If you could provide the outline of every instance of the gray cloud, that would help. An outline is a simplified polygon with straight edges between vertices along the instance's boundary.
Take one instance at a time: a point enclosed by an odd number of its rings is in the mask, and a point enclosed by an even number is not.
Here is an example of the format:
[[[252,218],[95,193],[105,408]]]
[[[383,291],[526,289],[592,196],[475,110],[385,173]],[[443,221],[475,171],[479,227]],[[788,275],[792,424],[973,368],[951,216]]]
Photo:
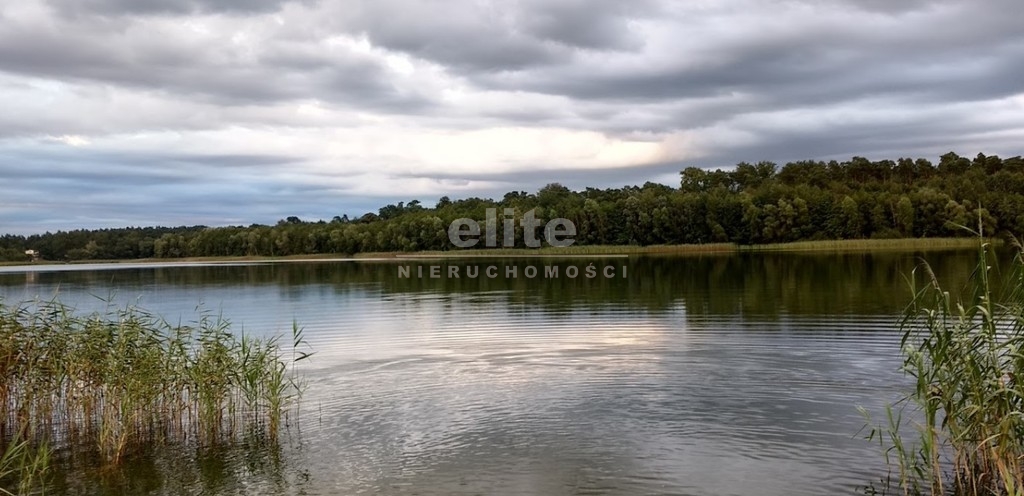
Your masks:
[[[270,172],[294,165],[294,157],[198,155],[154,152],[143,154],[121,153],[63,153],[59,150],[6,151],[0,165],[0,231],[30,233],[61,229],[140,225],[249,224],[254,222],[271,223],[290,215],[307,215],[331,212],[336,199],[314,187],[288,187],[275,180]]]
[[[539,39],[552,41],[563,45],[582,49],[603,50],[623,50],[634,51],[641,48],[644,42],[642,36],[630,29],[629,24],[632,20],[649,18],[661,11],[657,3],[646,0],[624,2],[613,0],[570,0],[556,2],[532,0],[521,15],[523,29]]]
[[[900,14],[910,12],[915,12],[935,8],[937,5],[955,3],[955,0],[904,0],[896,2],[885,0],[831,0],[829,4],[839,7],[851,7],[870,12],[888,14]]]
[[[628,2],[609,0],[566,0],[554,2],[542,0],[525,0],[513,2],[459,0],[442,4],[427,0],[356,0],[340,5],[344,29],[363,34],[374,44],[388,49],[407,53],[439,63],[458,72],[467,71],[501,72],[556,65],[570,61],[577,50],[635,50],[643,45],[642,36],[630,30],[629,24],[632,19],[646,18],[658,12],[658,4],[650,0],[635,0]]]
[[[882,28],[850,20],[842,26],[816,24],[813,18],[792,18],[793,30],[766,30],[757,23],[733,27],[734,32],[697,32],[694,36],[708,35],[707,42],[698,45],[699,50],[680,50],[678,58],[665,65],[651,65],[632,70],[616,70],[616,63],[600,60],[569,63],[553,68],[484,74],[476,79],[483,86],[505,89],[523,89],[589,100],[658,101],[715,97],[739,92],[751,94],[771,105],[835,101],[885,93],[932,95],[935,99],[988,98],[1017,94],[1024,85],[1016,74],[1024,64],[1024,30],[1002,13],[1013,7],[1005,0],[1000,8],[980,9],[966,1],[925,15],[918,24],[895,25],[899,17],[886,17]],[[686,39],[686,25],[679,25],[679,39]],[[712,57],[693,52],[711,52]],[[747,35],[743,29],[756,30]]]
[[[343,104],[356,104],[377,110],[421,108],[428,104],[421,96],[398,91],[386,68],[370,57],[342,49],[331,50],[313,38],[300,43],[279,40],[251,47],[226,42],[223,32],[210,38],[218,45],[208,47],[172,23],[138,23],[129,18],[74,21],[54,18],[41,27],[39,22],[6,22],[0,25],[0,71],[37,77],[80,82],[90,81],[152,91],[159,91],[202,101],[211,101],[229,105],[259,104],[312,98]]]
[[[146,15],[159,14],[170,14],[179,15],[210,12],[238,14],[272,12],[278,10],[289,0],[127,0],[48,0],[49,4],[61,12],[77,16],[90,15],[123,16],[138,14]]]

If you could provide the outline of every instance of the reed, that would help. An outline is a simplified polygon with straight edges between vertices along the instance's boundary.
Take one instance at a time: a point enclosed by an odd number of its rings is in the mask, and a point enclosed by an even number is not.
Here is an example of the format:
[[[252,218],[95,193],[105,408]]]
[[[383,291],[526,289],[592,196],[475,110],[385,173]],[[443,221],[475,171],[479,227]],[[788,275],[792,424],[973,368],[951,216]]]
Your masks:
[[[40,446],[70,447],[76,450],[90,446],[105,463],[118,464],[132,452],[153,443],[186,442],[207,445],[253,433],[276,440],[284,411],[298,404],[304,387],[295,365],[312,354],[300,350],[307,346],[297,325],[293,330],[292,352],[281,346],[278,337],[264,338],[232,334],[228,321],[205,312],[193,325],[174,325],[135,306],[89,315],[78,315],[57,301],[7,306],[0,300],[0,440],[12,439],[13,445],[37,452]]]
[[[914,381],[914,388],[902,401],[888,408],[887,425],[871,428],[867,438],[877,440],[885,449],[886,459],[896,470],[890,477],[888,490],[894,485],[900,494],[1007,495],[1024,496],[1024,324],[1024,250],[1016,243],[1017,253],[1008,277],[1001,281],[996,276],[990,244],[981,242],[978,253],[978,264],[968,288],[958,297],[943,289],[927,265],[922,265],[910,279],[914,297],[901,324],[905,371]],[[925,283],[917,287],[917,271],[923,271]],[[905,427],[914,426],[915,435],[905,437]]]
[[[740,247],[740,251],[870,251],[874,250],[897,251],[903,250],[920,251],[976,248],[978,244],[978,238],[898,238],[896,239],[858,239],[836,240],[801,241],[785,243],[757,245],[744,245]],[[994,246],[1002,245],[1002,240],[994,238],[984,240]]]
[[[722,243],[636,246],[632,245],[574,245],[562,248],[546,247],[536,249],[516,248],[471,249],[444,251],[429,251],[410,253],[377,253],[359,254],[358,258],[420,257],[439,258],[518,256],[552,256],[652,255],[663,254],[681,255],[722,254],[771,251],[776,252],[828,251],[834,252],[857,251],[899,251],[903,250],[920,251],[976,248],[978,241],[974,238],[901,238],[897,239],[860,239],[803,241],[756,245],[742,245],[731,243]],[[993,245],[1003,244],[1001,239],[992,238],[985,240]]]
[[[43,486],[50,466],[51,449],[47,443],[42,443],[37,446],[32,446],[29,441],[13,437],[5,447],[0,458],[0,495],[28,494]]]

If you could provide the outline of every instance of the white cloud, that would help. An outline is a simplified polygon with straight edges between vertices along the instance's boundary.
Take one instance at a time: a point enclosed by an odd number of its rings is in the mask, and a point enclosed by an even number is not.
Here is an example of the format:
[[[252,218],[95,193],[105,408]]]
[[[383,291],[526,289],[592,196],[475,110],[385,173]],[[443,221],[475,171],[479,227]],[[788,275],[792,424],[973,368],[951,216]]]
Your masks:
[[[70,146],[76,147],[85,146],[91,144],[89,140],[81,136],[77,135],[62,135],[64,136],[54,137],[50,139],[60,142]]]

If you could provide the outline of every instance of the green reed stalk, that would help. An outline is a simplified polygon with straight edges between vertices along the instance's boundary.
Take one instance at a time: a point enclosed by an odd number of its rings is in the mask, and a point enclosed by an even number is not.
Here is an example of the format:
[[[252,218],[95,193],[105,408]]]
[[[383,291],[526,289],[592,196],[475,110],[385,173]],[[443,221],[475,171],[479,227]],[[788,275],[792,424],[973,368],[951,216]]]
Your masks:
[[[998,287],[992,273],[990,245],[980,243],[978,261],[967,296],[958,299],[942,288],[927,265],[922,266],[926,279],[924,286],[916,287],[916,269],[911,281],[914,298],[901,324],[905,372],[915,379],[914,388],[904,400],[904,406],[914,406],[920,419],[915,425],[917,433],[913,446],[902,438],[899,416],[894,417],[890,406],[889,426],[872,428],[869,438],[878,438],[887,448],[887,455],[895,454],[898,469],[898,487],[901,494],[1024,495],[1024,412],[1024,252],[1019,244],[1010,277],[1005,288]],[[998,302],[992,294],[1002,288]]]
[[[5,447],[0,457],[0,495],[30,494],[39,488],[44,487],[50,466],[52,451],[47,443],[43,442],[37,446],[32,446],[30,442],[19,437],[13,437]]]
[[[32,449],[50,445],[77,447],[92,446],[101,459],[115,465],[143,445],[173,441],[207,444],[232,439],[239,431],[277,439],[283,411],[299,402],[300,382],[295,379],[295,363],[309,354],[287,356],[276,338],[236,337],[225,320],[203,313],[195,325],[173,325],[134,306],[81,317],[54,300],[10,307],[0,302],[0,443],[12,439]],[[304,344],[300,332],[294,348]]]

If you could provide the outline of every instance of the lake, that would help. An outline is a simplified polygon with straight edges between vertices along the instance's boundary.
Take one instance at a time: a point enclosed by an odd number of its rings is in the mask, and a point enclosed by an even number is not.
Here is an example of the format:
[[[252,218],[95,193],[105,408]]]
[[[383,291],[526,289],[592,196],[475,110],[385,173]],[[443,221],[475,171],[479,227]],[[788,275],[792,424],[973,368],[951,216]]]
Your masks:
[[[293,321],[303,328],[316,356],[300,364],[310,386],[281,443],[209,447],[165,446],[135,457],[114,473],[87,467],[58,467],[55,492],[103,494],[583,494],[790,495],[847,494],[886,475],[880,450],[857,434],[864,424],[857,405],[877,414],[909,384],[900,371],[898,316],[910,298],[905,276],[924,258],[950,288],[964,284],[974,266],[974,251],[852,254],[748,253],[722,255],[554,259],[550,258],[308,262],[187,265],[113,265],[0,268],[0,294],[7,304],[55,297],[85,313],[134,303],[175,322],[191,322],[207,311],[231,320],[234,331],[258,334],[290,333]],[[460,277],[428,277],[433,265],[457,265]],[[546,265],[560,268],[559,277],[543,277]],[[583,275],[591,263],[600,270],[595,278]],[[471,265],[482,269],[477,278],[466,277]],[[567,277],[568,266],[578,267],[577,278]],[[493,264],[497,278],[484,275]],[[612,266],[614,277],[599,272]]]

